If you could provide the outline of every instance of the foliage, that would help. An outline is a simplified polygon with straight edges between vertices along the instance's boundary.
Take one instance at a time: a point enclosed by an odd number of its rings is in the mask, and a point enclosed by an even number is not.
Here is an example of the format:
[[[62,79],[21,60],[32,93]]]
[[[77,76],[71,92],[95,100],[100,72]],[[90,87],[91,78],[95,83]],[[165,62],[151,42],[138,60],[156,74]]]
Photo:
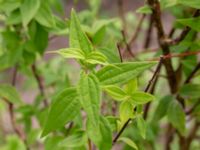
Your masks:
[[[200,5],[199,0],[147,0],[144,5],[140,7],[135,11],[137,15],[124,10],[124,0],[117,0],[119,15],[112,18],[103,11],[101,0],[86,0],[87,8],[80,11],[76,6],[81,5],[82,1],[73,1],[74,8],[70,8],[69,18],[65,18],[64,6],[73,3],[68,1],[48,0],[44,1],[40,0],[0,0],[0,110],[0,149],[5,150],[43,149],[48,150],[87,150],[97,149],[101,150],[122,149],[127,150],[132,149],[139,150],[153,149],[157,150],[164,149],[168,150],[172,149],[191,150],[200,149],[200,144],[198,144],[200,120],[200,80],[198,56],[200,46],[198,34],[200,30]],[[161,12],[172,15],[174,19],[170,33],[165,32],[164,25]],[[67,38],[68,44],[55,50],[49,50],[50,42],[56,38]],[[9,117],[12,130],[4,131],[6,126],[3,120],[4,116]],[[158,35],[152,44],[159,47],[152,51],[151,43],[153,28]],[[142,39],[145,38],[143,50],[134,51],[136,41],[143,45]],[[140,21],[136,19],[141,15]],[[143,34],[144,30],[148,32]]]

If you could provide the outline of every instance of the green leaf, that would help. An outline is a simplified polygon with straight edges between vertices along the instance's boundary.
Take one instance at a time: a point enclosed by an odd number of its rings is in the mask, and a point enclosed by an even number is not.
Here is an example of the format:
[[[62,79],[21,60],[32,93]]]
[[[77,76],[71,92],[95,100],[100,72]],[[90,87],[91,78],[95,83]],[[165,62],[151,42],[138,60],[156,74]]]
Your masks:
[[[67,88],[59,93],[53,100],[53,104],[52,104],[46,120],[42,135],[43,136],[47,135],[50,132],[59,128],[63,126],[70,121],[79,113],[80,109],[80,105],[78,99],[77,93],[75,88]]]
[[[3,148],[1,149],[5,150],[26,150],[26,147],[23,141],[16,135],[9,135],[7,136],[6,137],[6,141],[5,142],[6,144],[5,149]]]
[[[101,140],[99,144],[99,149],[102,150],[111,150],[112,146],[112,133],[111,126],[107,119],[105,117],[101,116],[100,119],[100,128],[101,136]]]
[[[166,115],[169,105],[172,100],[174,100],[173,96],[169,95],[167,96],[166,96],[160,99],[159,102],[158,106],[157,106],[153,116],[153,120],[151,121],[156,122],[157,122],[163,117]]]
[[[155,65],[157,63],[155,62],[129,62],[127,63],[118,63],[110,65],[108,65],[104,67],[97,72],[97,77],[98,77],[101,84],[104,85],[110,85],[114,84],[125,83],[133,79],[139,75],[147,69]]]
[[[39,10],[38,9],[37,13],[34,18],[35,18],[38,23],[46,27],[51,28],[55,26],[55,23],[52,11],[51,10],[49,5],[47,4],[49,3],[41,3]]]
[[[200,32],[200,17],[196,17],[194,18],[180,19],[177,20],[177,22],[182,24],[186,26],[188,26],[194,30]]]
[[[136,10],[137,13],[150,14],[152,13],[151,7],[149,5],[145,5]]]
[[[83,51],[77,48],[63,48],[65,49],[61,49],[57,51],[53,51],[53,54],[55,52],[60,54],[62,56],[66,58],[70,58],[83,59],[85,58],[84,53],[82,52]]]
[[[78,91],[80,99],[80,101],[83,107],[87,114],[88,118],[94,127],[99,125],[100,106],[100,89],[98,80],[95,75],[91,74],[87,74],[83,72],[82,72],[79,83],[78,87]]]
[[[43,53],[47,47],[48,45],[48,37],[49,33],[47,32],[43,26],[38,23],[37,24],[37,29],[35,33],[34,42],[35,45],[37,49],[37,53],[38,51],[40,54],[44,54]]]
[[[180,105],[178,101],[174,100],[173,99],[169,105],[168,109],[167,114],[168,119],[177,130],[183,135],[184,135],[186,130],[185,123],[186,123],[184,110],[183,109],[181,105]]]
[[[6,20],[6,24],[9,25],[13,25],[20,24],[22,20],[20,11],[19,10],[18,8],[17,10],[13,11],[8,17]]]
[[[90,53],[93,49],[92,45],[88,38],[81,28],[81,26],[78,18],[74,10],[72,9],[71,13],[70,28],[70,33],[69,44],[71,48],[76,48],[80,49],[86,54]]]
[[[110,150],[112,146],[112,132],[110,124],[107,119],[102,116],[100,116],[100,122],[99,126],[93,126],[90,120],[87,120],[87,125],[86,123],[87,131],[89,137],[95,144],[100,150]]]
[[[86,61],[87,62],[91,64],[99,64],[106,65],[107,63],[107,58],[101,53],[97,51],[94,51],[92,52],[87,56]]]
[[[27,26],[29,22],[33,19],[39,9],[40,5],[40,0],[24,0],[20,8],[21,13],[22,17],[22,21],[24,26]]]
[[[10,102],[14,104],[21,104],[22,102],[22,101],[19,94],[18,93],[14,87],[10,85],[5,84],[1,84],[3,85],[0,85],[0,97],[4,98]]]
[[[130,139],[126,137],[121,137],[121,139],[120,137],[118,141],[122,141],[131,147],[136,150],[138,150],[138,148],[136,144]]]
[[[139,92],[134,92],[131,96],[130,100],[129,101],[133,104],[137,105],[141,105],[149,102],[150,101],[154,100],[156,98],[154,96],[148,93],[137,91]]]
[[[161,5],[161,8],[164,9],[170,7],[172,7],[179,4],[179,0],[162,0],[160,1]]]
[[[107,86],[103,86],[103,88],[113,99],[121,101],[122,100],[126,99],[127,98],[127,94],[119,87],[115,85],[109,85]]]
[[[120,59],[119,54],[115,51],[111,49],[113,48],[100,48],[97,50],[104,54],[107,58],[107,61],[110,63],[120,63]]]
[[[138,89],[138,84],[137,86],[138,82],[137,84],[137,78],[136,78],[134,79],[133,79],[126,84],[125,87],[125,92],[129,94],[130,95]]]
[[[136,117],[137,127],[138,128],[141,135],[145,140],[146,136],[146,123],[142,116],[143,115],[140,115]]]
[[[187,97],[195,98],[199,98],[200,96],[200,84],[192,84],[188,83],[190,84],[186,84],[181,87],[180,91],[180,95]]]
[[[120,105],[119,113],[121,122],[123,125],[128,119],[133,117],[133,110],[134,108],[132,104],[128,101],[123,101]]]
[[[178,0],[180,4],[184,5],[188,7],[188,6],[193,8],[200,9],[200,1],[198,0],[190,0],[192,1],[188,0]]]
[[[84,131],[78,131],[76,132],[71,135],[67,137],[63,140],[60,142],[60,146],[66,147],[67,148],[71,148],[80,147],[86,144],[87,142],[87,136]]]

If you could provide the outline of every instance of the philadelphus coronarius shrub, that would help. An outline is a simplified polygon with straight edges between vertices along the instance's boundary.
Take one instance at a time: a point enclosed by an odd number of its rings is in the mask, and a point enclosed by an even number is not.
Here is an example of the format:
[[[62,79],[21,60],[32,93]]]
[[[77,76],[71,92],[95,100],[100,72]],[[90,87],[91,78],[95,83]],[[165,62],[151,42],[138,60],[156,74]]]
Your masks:
[[[185,0],[146,0],[143,5],[137,9],[136,13],[126,11],[124,3],[136,3],[131,1],[115,0],[119,15],[111,18],[105,13],[100,0],[87,0],[88,7],[80,11],[77,6],[82,5],[82,1],[69,2],[53,0],[0,0],[0,92],[0,150],[36,150],[40,149],[49,150],[128,150],[132,149],[139,150],[193,150],[200,149],[199,135],[200,117],[200,76],[199,72],[200,66],[198,55],[200,47],[198,32],[200,31],[200,0],[189,1]],[[69,18],[65,19],[64,5],[70,5]],[[162,19],[162,13],[173,16],[170,22]],[[69,44],[62,46],[57,43],[62,38],[67,39]],[[60,48],[51,50],[50,42],[57,40],[54,44]],[[133,50],[137,41],[144,50]],[[164,24],[169,24],[173,27],[167,32]],[[158,48],[152,49],[151,44]],[[156,37],[151,35],[156,33]]]

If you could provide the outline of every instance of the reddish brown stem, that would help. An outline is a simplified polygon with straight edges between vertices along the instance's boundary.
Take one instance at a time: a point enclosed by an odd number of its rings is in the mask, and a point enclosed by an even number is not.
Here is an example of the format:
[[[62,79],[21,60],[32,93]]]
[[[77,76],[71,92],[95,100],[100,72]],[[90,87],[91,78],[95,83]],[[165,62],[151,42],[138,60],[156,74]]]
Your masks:
[[[151,42],[151,37],[153,26],[153,19],[152,14],[149,19],[149,24],[147,32],[145,41],[144,45],[144,49],[147,49],[149,46]]]
[[[45,107],[49,106],[48,105],[47,99],[45,97],[44,86],[42,79],[39,75],[37,71],[36,65],[34,63],[32,66],[32,71],[35,78],[37,82],[38,86],[41,96],[43,96],[44,98],[43,102]]]

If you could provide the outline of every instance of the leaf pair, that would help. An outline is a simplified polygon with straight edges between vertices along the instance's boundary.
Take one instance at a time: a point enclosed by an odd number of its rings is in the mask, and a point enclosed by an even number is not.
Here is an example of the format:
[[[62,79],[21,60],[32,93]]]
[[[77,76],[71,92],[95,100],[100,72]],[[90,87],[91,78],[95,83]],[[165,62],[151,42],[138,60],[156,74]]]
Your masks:
[[[120,87],[113,85],[109,85],[111,86],[105,86],[103,87],[106,92],[114,99],[120,101],[126,100],[128,101],[133,105],[141,105],[153,100],[154,100],[154,96],[150,94],[144,92],[138,91],[132,91],[132,93],[127,93],[122,89]]]

